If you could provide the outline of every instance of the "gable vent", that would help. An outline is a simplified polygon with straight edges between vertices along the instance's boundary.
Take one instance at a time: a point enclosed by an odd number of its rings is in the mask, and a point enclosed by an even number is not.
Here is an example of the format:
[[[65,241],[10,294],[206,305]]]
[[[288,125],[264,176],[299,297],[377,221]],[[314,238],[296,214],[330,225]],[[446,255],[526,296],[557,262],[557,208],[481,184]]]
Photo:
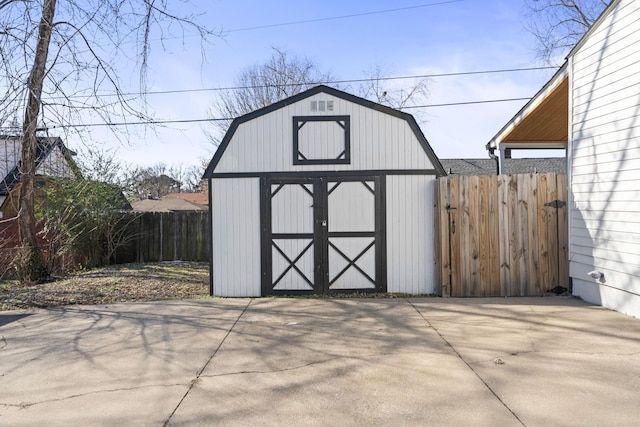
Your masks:
[[[319,112],[330,111],[334,111],[334,101],[332,100],[312,100],[314,101],[310,101],[310,111],[312,112],[316,112],[321,111]]]

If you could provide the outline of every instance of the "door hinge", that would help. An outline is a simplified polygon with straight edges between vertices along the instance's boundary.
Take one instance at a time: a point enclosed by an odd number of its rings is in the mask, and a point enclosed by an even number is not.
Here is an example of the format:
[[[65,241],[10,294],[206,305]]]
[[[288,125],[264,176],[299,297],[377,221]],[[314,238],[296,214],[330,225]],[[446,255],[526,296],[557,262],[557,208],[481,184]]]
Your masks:
[[[559,200],[554,200],[554,201],[547,203],[545,203],[545,206],[556,208],[556,209],[564,207],[566,204],[566,202]]]

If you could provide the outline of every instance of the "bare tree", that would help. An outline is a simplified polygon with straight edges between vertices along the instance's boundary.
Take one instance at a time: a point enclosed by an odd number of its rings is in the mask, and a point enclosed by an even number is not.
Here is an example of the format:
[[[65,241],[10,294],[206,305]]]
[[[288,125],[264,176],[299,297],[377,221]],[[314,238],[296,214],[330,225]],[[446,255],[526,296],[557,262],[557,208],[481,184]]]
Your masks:
[[[167,194],[180,191],[182,184],[174,175],[173,170],[163,163],[158,163],[149,167],[139,167],[131,169],[127,172],[126,185],[125,185],[128,196],[131,200],[140,200],[148,198],[161,198]]]
[[[400,81],[389,77],[389,73],[386,72],[380,64],[374,66],[369,70],[364,72],[365,79],[360,83],[359,92],[360,96],[386,106],[400,110],[425,103],[429,96],[429,78],[416,78],[409,81],[404,80]]]
[[[174,164],[170,166],[164,163],[157,163],[147,167],[130,167],[121,169],[119,178],[130,200],[140,200],[151,197],[154,198],[161,198],[168,194],[178,192],[198,192],[202,191],[202,168],[194,165]]]
[[[610,4],[612,0],[525,0],[524,21],[525,28],[534,36],[537,42],[536,53],[538,58],[550,64],[557,65],[558,59],[562,62],[566,53],[574,46],[592,25],[606,7]]]
[[[214,132],[208,136],[216,148],[221,141],[221,137],[228,128],[233,119],[304,91],[320,83],[331,81],[333,76],[327,72],[321,72],[316,63],[309,59],[290,54],[284,50],[274,47],[272,55],[266,62],[253,65],[243,70],[234,81],[235,90],[225,90],[220,92],[209,111],[210,117],[223,120],[217,120],[213,122],[215,126]]]
[[[87,113],[96,115],[107,123],[118,117],[133,116],[142,121],[149,118],[145,111],[144,99],[125,95],[122,82],[123,72],[117,65],[126,64],[139,71],[139,87],[130,92],[144,93],[146,86],[146,70],[152,44],[151,36],[157,34],[161,41],[176,35],[184,37],[195,31],[204,40],[213,33],[197,21],[197,16],[172,13],[168,3],[184,7],[188,0],[173,2],[166,0],[47,0],[0,0],[0,109],[7,118],[20,111],[24,111],[21,129],[23,145],[20,167],[20,201],[19,218],[21,243],[24,249],[20,264],[24,266],[22,280],[37,280],[46,274],[36,240],[36,224],[34,210],[34,177],[38,129],[52,125],[77,125]],[[114,97],[104,96],[105,91],[115,93]]]
[[[273,55],[265,62],[248,67],[240,73],[234,82],[235,89],[221,91],[209,111],[209,116],[214,119],[215,130],[208,137],[216,148],[233,119],[304,91],[319,84],[327,84],[337,88],[343,86],[328,72],[322,72],[315,62],[307,58],[302,58],[277,48],[273,48]],[[396,109],[401,109],[422,103],[428,98],[428,79],[416,79],[408,83],[389,78],[381,66],[377,65],[364,73],[365,77],[360,85],[355,90],[359,96]]]

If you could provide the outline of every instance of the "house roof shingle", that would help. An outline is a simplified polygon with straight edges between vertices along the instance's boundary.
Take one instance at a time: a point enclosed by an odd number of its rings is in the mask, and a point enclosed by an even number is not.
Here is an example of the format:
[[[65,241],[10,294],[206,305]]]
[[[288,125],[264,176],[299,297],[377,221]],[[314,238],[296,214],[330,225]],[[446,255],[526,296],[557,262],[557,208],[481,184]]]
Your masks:
[[[140,212],[162,212],[185,211],[204,211],[209,210],[207,206],[196,204],[180,198],[170,198],[164,197],[161,199],[145,199],[132,203],[133,211]]]
[[[505,174],[546,173],[566,173],[566,158],[532,158],[510,159],[505,159],[506,169]],[[448,175],[465,175],[469,176],[480,175],[497,175],[497,170],[496,161],[492,159],[439,159]]]
[[[168,198],[173,198],[182,199],[198,205],[207,206],[208,204],[208,194],[205,192],[197,192],[193,193],[171,193],[164,196],[163,199]]]

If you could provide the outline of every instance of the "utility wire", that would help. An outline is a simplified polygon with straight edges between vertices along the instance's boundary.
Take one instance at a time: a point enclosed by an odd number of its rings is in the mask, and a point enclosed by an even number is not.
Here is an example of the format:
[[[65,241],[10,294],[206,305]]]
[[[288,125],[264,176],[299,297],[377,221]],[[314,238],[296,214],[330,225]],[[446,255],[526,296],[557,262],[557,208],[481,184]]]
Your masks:
[[[406,106],[399,109],[401,110],[407,109],[424,108],[441,107],[466,105],[490,103],[505,102],[529,100],[532,99],[529,97],[524,97],[520,98],[510,98],[491,100],[470,101],[464,102],[448,103],[434,104],[415,106]]]
[[[300,84],[301,83],[282,84],[283,87],[303,86],[310,86],[322,84],[328,85],[333,84],[359,83],[371,81],[388,81],[427,78],[435,78],[476,75],[506,73],[558,69],[558,67],[552,66],[543,66],[539,67],[534,67],[503,69],[459,72],[398,76],[335,80],[311,82]],[[247,85],[245,86],[234,86],[211,88],[187,89],[181,89],[145,92],[144,95],[159,95],[185,93],[206,92],[257,89],[271,87],[274,85]],[[136,96],[140,96],[144,94],[131,92],[129,93],[112,94],[106,93],[102,94],[82,95],[71,95],[64,98],[89,98],[97,96],[119,96],[123,97]],[[62,98],[60,97],[52,97],[51,99]]]
[[[196,123],[222,121],[230,121],[234,118],[204,118],[200,119],[166,120],[155,120],[132,122],[119,122],[97,123],[78,124],[68,125],[55,125],[48,127],[48,129],[65,128],[85,128],[90,127],[113,126],[151,125],[166,124],[175,124]],[[488,100],[473,101],[449,103],[433,104],[403,107],[399,110],[409,109],[455,106],[504,102],[521,101],[530,100],[530,97],[523,97],[521,98],[511,98]]]
[[[263,25],[241,28],[233,29],[225,31],[223,29],[223,33],[228,33],[248,31],[253,30],[287,26],[310,23],[343,19],[389,13],[415,9],[435,6],[461,2],[465,0],[450,0],[448,1],[443,1],[432,3],[385,10],[357,13],[353,14],[329,17],[319,18],[304,20],[281,23]]]

